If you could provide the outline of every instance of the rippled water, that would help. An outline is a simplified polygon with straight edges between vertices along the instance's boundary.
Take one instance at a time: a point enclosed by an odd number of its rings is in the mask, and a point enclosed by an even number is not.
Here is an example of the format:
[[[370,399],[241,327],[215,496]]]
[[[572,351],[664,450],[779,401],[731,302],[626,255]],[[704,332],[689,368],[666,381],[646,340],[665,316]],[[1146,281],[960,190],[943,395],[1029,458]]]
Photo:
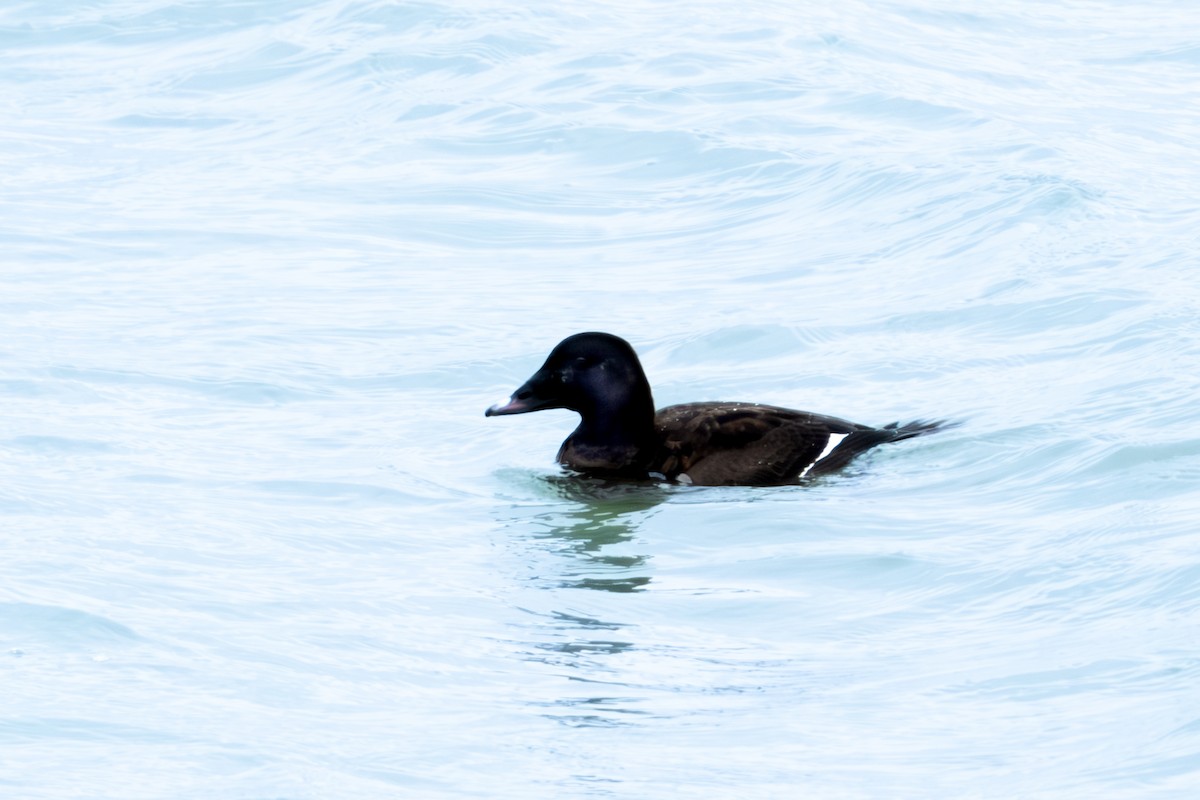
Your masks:
[[[586,3],[84,0],[0,6],[0,422],[0,793],[11,797],[216,798],[511,797],[1193,797],[1200,788],[1200,278],[1200,16],[1189,2],[1116,2]],[[877,424],[923,416],[962,420],[956,430],[878,450],[846,475],[803,489],[612,487],[561,476],[552,457],[574,421],[564,412],[484,420],[483,408],[522,382],[560,337],[585,328],[615,331],[639,347],[660,404],[706,399],[770,401]]]

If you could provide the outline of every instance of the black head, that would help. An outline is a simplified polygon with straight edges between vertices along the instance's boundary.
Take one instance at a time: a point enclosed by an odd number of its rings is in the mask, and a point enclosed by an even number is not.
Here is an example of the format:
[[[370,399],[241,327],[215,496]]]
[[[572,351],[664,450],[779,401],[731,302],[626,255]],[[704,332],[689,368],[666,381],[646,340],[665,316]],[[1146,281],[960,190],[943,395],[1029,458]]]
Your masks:
[[[540,369],[514,393],[507,404],[498,404],[486,410],[486,416],[517,414],[546,409],[565,408],[579,412],[587,423],[632,414],[653,416],[653,403],[648,382],[635,352],[628,342],[609,333],[588,332],[567,337],[554,348]]]

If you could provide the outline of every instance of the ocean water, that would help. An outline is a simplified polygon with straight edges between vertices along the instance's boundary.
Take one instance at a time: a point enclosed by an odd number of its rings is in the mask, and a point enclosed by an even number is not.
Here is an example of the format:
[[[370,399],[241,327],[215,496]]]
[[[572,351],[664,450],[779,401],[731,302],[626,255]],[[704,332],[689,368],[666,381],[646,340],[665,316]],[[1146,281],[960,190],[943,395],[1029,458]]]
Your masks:
[[[381,0],[9,0],[0,11],[0,796],[16,798],[1192,798],[1200,791],[1200,16],[1192,2],[1096,0],[964,2],[393,2]],[[552,457],[575,421],[564,411],[486,420],[482,410],[521,383],[562,336],[592,328],[624,335],[641,353],[659,404],[709,399],[771,402],[878,424],[921,417],[960,420],[955,430],[877,450],[845,474],[805,488],[615,487],[562,475]]]

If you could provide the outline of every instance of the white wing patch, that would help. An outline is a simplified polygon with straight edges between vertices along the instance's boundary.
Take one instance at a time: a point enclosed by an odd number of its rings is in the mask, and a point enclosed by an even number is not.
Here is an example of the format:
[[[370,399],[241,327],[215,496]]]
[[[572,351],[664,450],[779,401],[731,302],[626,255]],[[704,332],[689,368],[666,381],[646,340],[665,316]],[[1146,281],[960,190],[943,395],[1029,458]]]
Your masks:
[[[814,461],[810,464],[801,472],[799,477],[803,477],[818,463],[833,451],[849,434],[830,434],[826,446]]]

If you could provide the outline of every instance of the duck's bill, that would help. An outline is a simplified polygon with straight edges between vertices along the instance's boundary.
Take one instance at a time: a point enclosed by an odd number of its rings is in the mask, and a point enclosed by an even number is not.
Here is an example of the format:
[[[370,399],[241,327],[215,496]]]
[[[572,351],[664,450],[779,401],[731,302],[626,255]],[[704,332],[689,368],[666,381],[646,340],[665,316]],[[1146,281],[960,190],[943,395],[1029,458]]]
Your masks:
[[[536,410],[537,406],[529,399],[519,400],[514,397],[491,406],[485,412],[485,417],[525,413],[531,411]]]
[[[539,371],[515,391],[508,400],[494,405],[486,410],[485,415],[489,417],[494,416],[520,414],[545,409],[562,407],[562,403],[556,399],[554,392],[545,392],[546,382],[543,372]]]

